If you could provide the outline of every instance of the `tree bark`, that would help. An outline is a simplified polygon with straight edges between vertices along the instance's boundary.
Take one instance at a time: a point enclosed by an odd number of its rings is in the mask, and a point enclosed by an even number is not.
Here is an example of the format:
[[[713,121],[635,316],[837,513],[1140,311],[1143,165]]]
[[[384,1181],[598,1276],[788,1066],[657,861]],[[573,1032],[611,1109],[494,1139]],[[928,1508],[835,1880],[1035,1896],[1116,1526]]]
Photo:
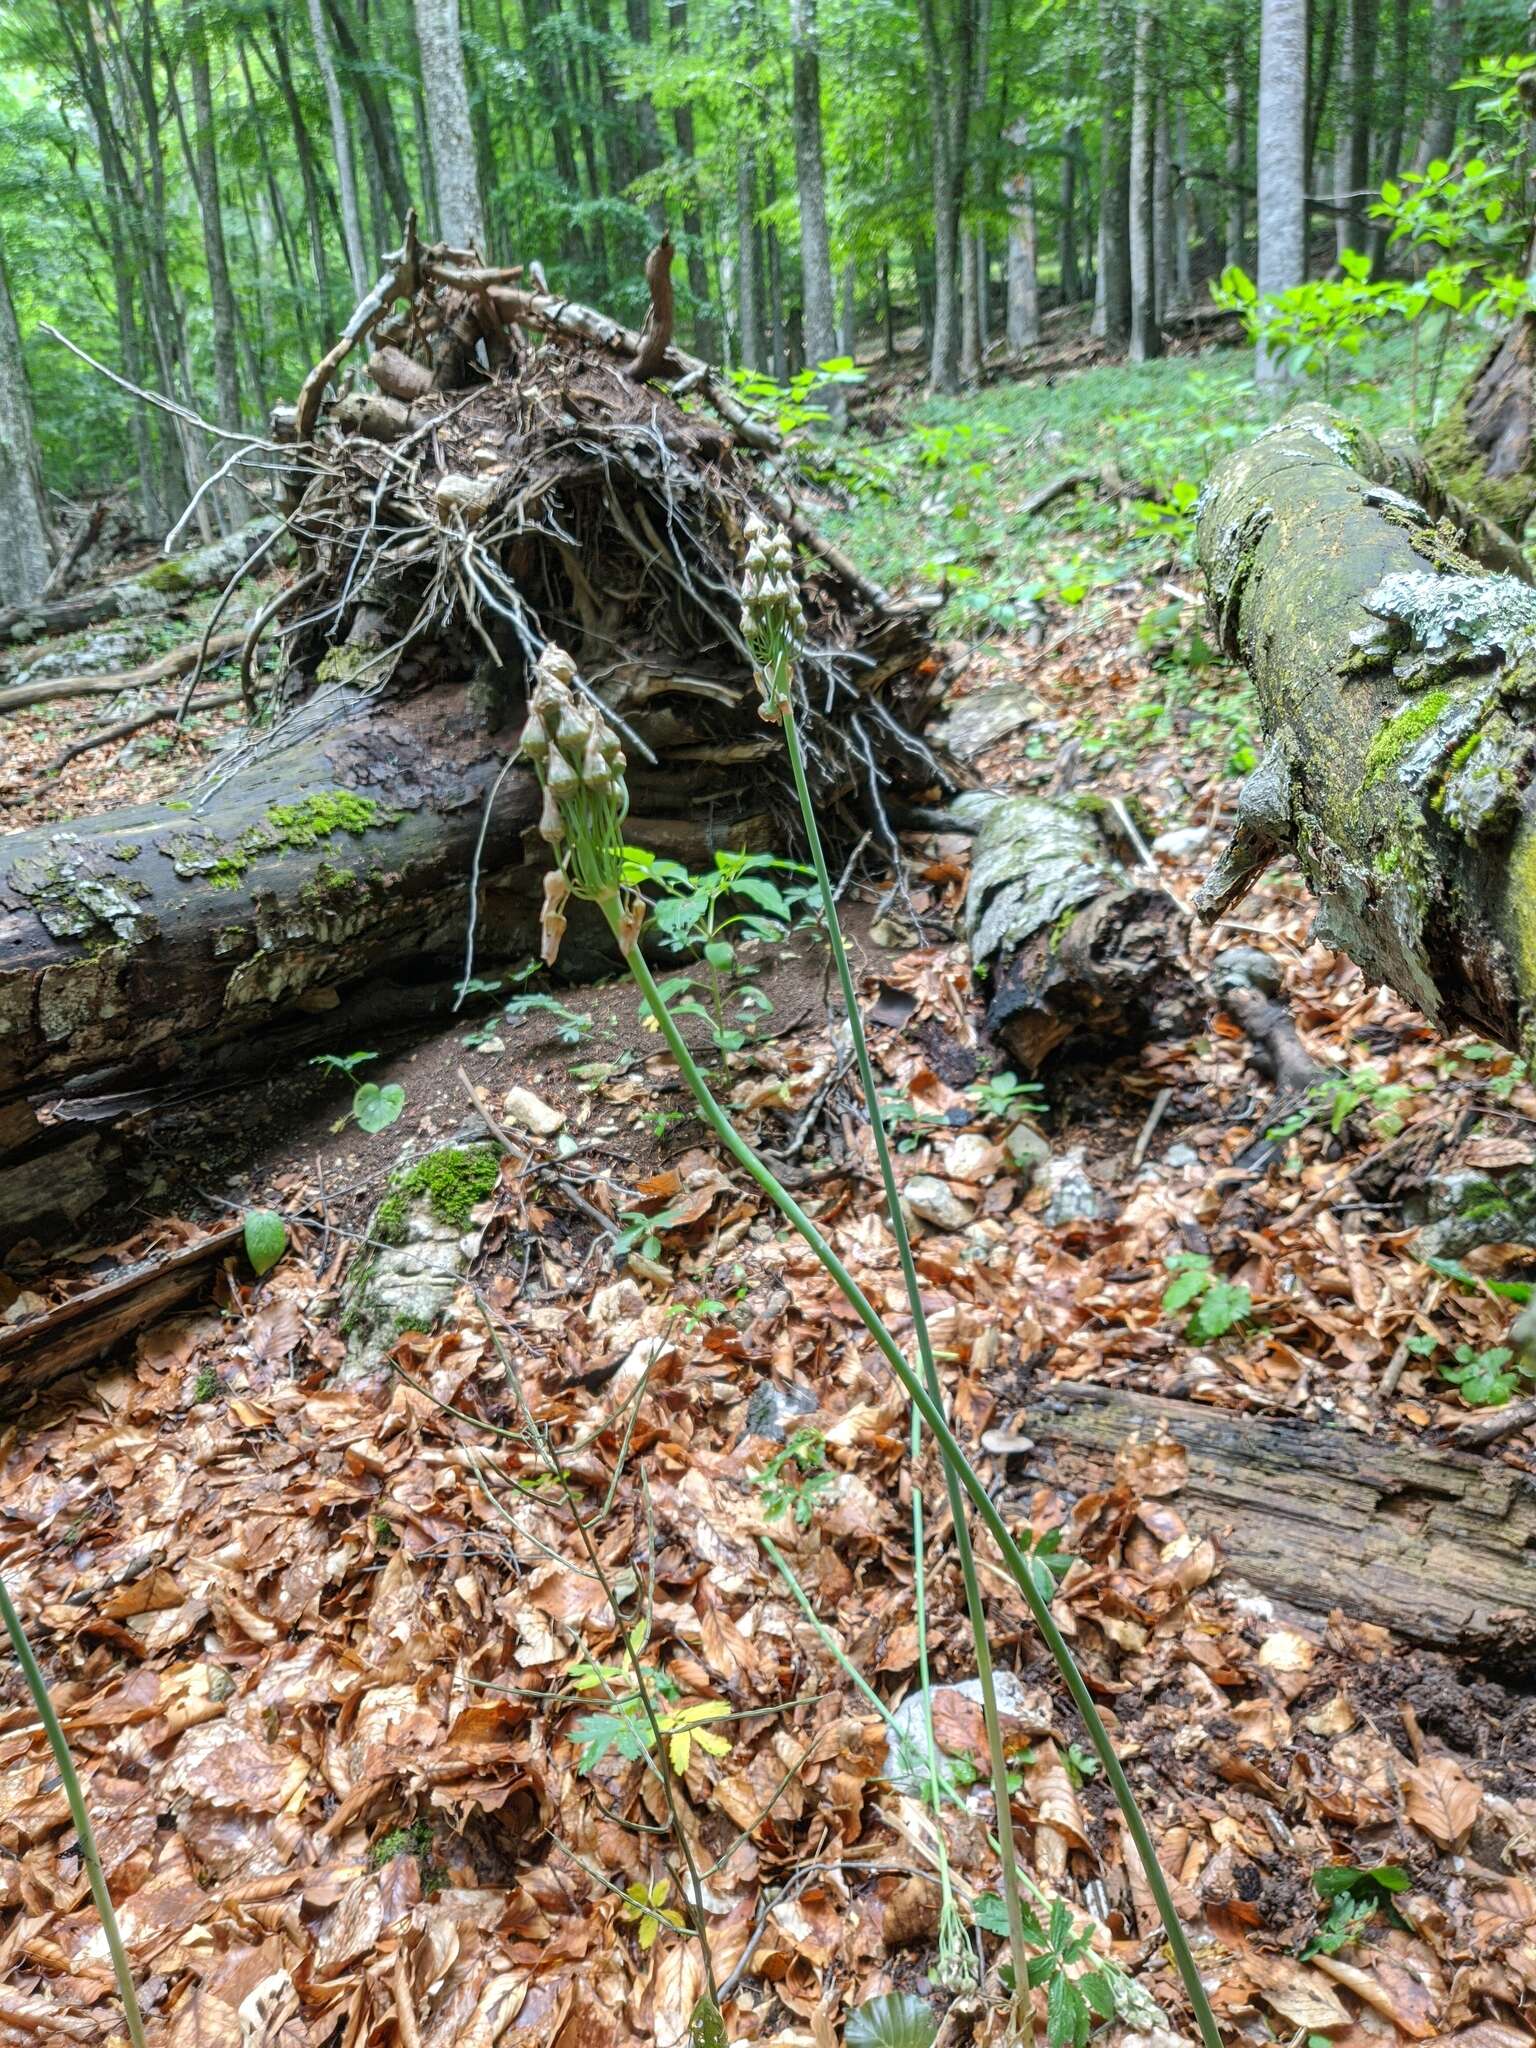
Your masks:
[[[1080,1495],[1107,1484],[1117,1455],[1135,1440],[1172,1439],[1187,1451],[1188,1470],[1172,1501],[1194,1537],[1213,1537],[1229,1575],[1320,1618],[1334,1610],[1387,1627],[1416,1644],[1505,1658],[1511,1670],[1529,1671],[1536,1642],[1536,1577],[1529,1564],[1536,1533],[1536,1488],[1516,1470],[1436,1445],[1394,1444],[1337,1426],[1229,1412],[1201,1404],[1057,1382],[1030,1404],[1026,1425],[1035,1441],[1022,1457],[1029,1479]]]
[[[1462,69],[1462,46],[1465,29],[1464,0],[1431,0],[1429,52],[1431,103],[1415,161],[1420,172],[1432,161],[1448,159],[1454,147],[1457,128],[1457,95],[1453,89]]]
[[[1172,256],[1170,310],[1186,313],[1193,304],[1191,264],[1191,243],[1193,228],[1190,179],[1191,147],[1187,96],[1182,90],[1177,93],[1172,162],[1173,187],[1171,208]]]
[[[756,210],[756,157],[754,148],[743,136],[738,142],[736,165],[736,209],[737,231],[736,268],[737,344],[740,366],[758,372],[763,366],[761,287],[758,257]]]
[[[803,342],[807,366],[831,360],[837,353],[836,315],[832,278],[822,131],[821,89],[816,0],[791,0],[792,124],[800,218]],[[847,416],[842,390],[834,386],[826,395],[827,409],[837,425]]]
[[[43,589],[51,568],[51,544],[31,398],[19,329],[10,292],[3,250],[0,246],[0,590],[14,600],[27,601]]]
[[[1126,111],[1127,105],[1123,15],[1115,0],[1100,0],[1098,20],[1101,47],[1100,92],[1100,194],[1097,295],[1093,330],[1111,350],[1123,349],[1130,339],[1132,293],[1130,263],[1129,206],[1130,181]]]
[[[1335,202],[1342,210],[1335,216],[1336,250],[1366,252],[1365,204],[1370,175],[1371,124],[1375,84],[1376,0],[1341,0],[1342,28],[1339,105],[1336,117]]]
[[[1306,269],[1305,226],[1305,140],[1307,55],[1306,0],[1263,0],[1259,75],[1258,156],[1258,290],[1262,296],[1275,296],[1304,281]],[[1284,382],[1283,364],[1270,357],[1260,342],[1256,352],[1256,376],[1260,383]]]
[[[1528,582],[1482,565],[1524,566],[1506,538],[1446,495],[1410,444],[1381,444],[1325,408],[1308,406],[1217,469],[1203,493],[1197,540],[1220,644],[1248,668],[1258,696],[1267,751],[1239,798],[1236,834],[1200,895],[1202,915],[1221,915],[1276,856],[1293,851],[1320,902],[1318,934],[1447,1028],[1467,1027],[1528,1054],[1536,1052],[1536,828],[1527,638],[1536,622],[1536,596]],[[1471,528],[1482,562],[1457,549],[1435,522],[1442,517]]]
[[[206,40],[199,24],[189,38],[188,48],[194,127],[192,159],[200,214],[212,320],[218,424],[236,431],[242,423],[238,366],[238,319],[224,236],[215,137],[210,69]]]
[[[1135,15],[1129,173],[1129,212],[1128,217],[1130,296],[1129,358],[1134,362],[1148,361],[1161,353],[1161,334],[1157,316],[1154,188],[1156,132],[1156,96],[1152,73],[1154,18],[1150,5],[1141,4]]]
[[[325,18],[323,0],[307,0],[309,22],[327,105],[340,199],[343,239],[355,297],[361,300],[372,284],[371,269],[365,253],[359,208],[351,137]]]
[[[440,236],[454,247],[481,250],[486,242],[457,0],[415,0],[415,18],[427,109],[433,140]]]
[[[1077,247],[1077,173],[1081,139],[1080,129],[1074,125],[1067,132],[1061,157],[1058,209],[1058,250],[1061,298],[1064,305],[1075,304],[1082,296]]]
[[[1040,319],[1038,278],[1038,225],[1035,204],[1034,178],[1028,154],[1029,133],[1027,120],[1019,119],[1008,128],[1005,139],[1020,152],[1019,167],[1004,184],[1010,218],[1007,265],[1007,343],[1010,354],[1016,355],[1040,342]]]

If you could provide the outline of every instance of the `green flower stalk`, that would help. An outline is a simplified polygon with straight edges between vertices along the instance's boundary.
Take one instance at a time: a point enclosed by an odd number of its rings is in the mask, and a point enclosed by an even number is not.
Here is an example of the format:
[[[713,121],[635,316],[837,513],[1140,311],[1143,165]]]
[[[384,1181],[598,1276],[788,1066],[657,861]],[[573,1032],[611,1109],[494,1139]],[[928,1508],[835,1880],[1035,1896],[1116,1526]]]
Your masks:
[[[62,1780],[94,1903],[102,1924],[132,2048],[145,2048],[145,2033],[132,1973],[99,1855],[83,1791],[64,1733],[53,1706],[45,1679],[4,1582],[0,1578],[0,1615]]]
[[[524,745],[545,790],[546,831],[571,895],[596,903],[613,930],[630,970],[704,1119],[722,1145],[795,1229],[845,1297],[938,1444],[947,1475],[952,1475],[996,1546],[1062,1676],[1114,1794],[1163,1922],[1168,1943],[1207,2048],[1222,2048],[1220,2033],[1144,1818],[1093,1698],[1051,1611],[1050,1575],[1022,1548],[950,1426],[944,1407],[909,1361],[853,1276],[812,1219],[737,1131],[711,1091],[637,944],[645,904],[622,884],[622,824],[628,808],[620,748],[598,711],[584,704],[579,760],[575,726],[562,727],[560,716],[577,702],[570,686],[576,670],[560,649],[548,648],[539,664],[539,681]],[[789,708],[795,653],[777,588],[778,548],[763,544],[759,585],[760,686],[765,717],[781,719]],[[598,735],[595,756],[590,756],[586,740],[591,729]],[[589,759],[604,765],[589,777]]]

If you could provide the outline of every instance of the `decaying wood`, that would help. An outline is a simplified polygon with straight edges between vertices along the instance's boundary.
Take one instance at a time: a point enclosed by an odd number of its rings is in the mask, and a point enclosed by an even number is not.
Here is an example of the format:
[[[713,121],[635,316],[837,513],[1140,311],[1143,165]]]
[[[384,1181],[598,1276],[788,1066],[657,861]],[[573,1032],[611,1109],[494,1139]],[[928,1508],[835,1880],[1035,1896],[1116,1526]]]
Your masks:
[[[639,349],[626,371],[633,381],[645,382],[661,373],[672,339],[674,320],[674,293],[671,272],[674,251],[670,236],[664,233],[647,258],[645,272],[650,298]]]
[[[14,1409],[20,1400],[104,1354],[119,1340],[202,1292],[208,1286],[212,1266],[240,1245],[244,1226],[238,1221],[120,1271],[41,1314],[0,1328],[0,1414]]]
[[[1188,1477],[1173,1502],[1193,1533],[1215,1539],[1228,1574],[1311,1615],[1324,1616],[1334,1610],[1390,1628],[1398,1637],[1448,1650],[1494,1653],[1512,1669],[1530,1669],[1536,1660],[1536,1485],[1517,1470],[1435,1445],[1395,1445],[1349,1430],[1301,1421],[1272,1421],[1201,1405],[1082,1385],[1056,1384],[1042,1391],[1027,1417],[1035,1447],[1026,1458],[1032,1478],[1078,1493],[1107,1483],[1117,1454],[1135,1438],[1170,1437],[1188,1452]]]
[[[1203,493],[1197,540],[1222,648],[1248,666],[1258,698],[1267,750],[1240,797],[1235,836],[1200,894],[1201,914],[1214,918],[1236,902],[1272,859],[1294,852],[1321,904],[1318,933],[1447,1028],[1465,1025],[1516,1049],[1531,1043],[1536,1014],[1536,818],[1532,805],[1535,591],[1513,576],[1489,572],[1407,494],[1414,473],[1406,461],[1326,408],[1306,406],[1219,466]]]
[[[269,546],[278,522],[268,515],[251,521],[230,536],[171,557],[138,574],[45,603],[10,608],[0,614],[0,635],[24,641],[74,631],[115,620],[158,616],[188,598],[224,583],[263,543]]]
[[[31,685],[20,685],[0,691],[0,713],[28,707],[39,703],[92,695],[114,695],[184,674],[197,665],[201,648],[195,639],[136,669],[45,679]],[[245,638],[245,629],[215,636],[209,642],[204,660],[214,664],[241,646]]]
[[[1136,1044],[1150,1037],[1180,1036],[1196,1012],[1197,998],[1183,959],[1183,915],[1162,889],[1135,881],[1123,861],[1134,856],[1109,806],[1093,799],[1055,802],[1026,796],[995,797],[977,793],[959,798],[954,811],[976,831],[965,921],[974,966],[988,974],[988,1025],[1031,1074],[1064,1042]]]

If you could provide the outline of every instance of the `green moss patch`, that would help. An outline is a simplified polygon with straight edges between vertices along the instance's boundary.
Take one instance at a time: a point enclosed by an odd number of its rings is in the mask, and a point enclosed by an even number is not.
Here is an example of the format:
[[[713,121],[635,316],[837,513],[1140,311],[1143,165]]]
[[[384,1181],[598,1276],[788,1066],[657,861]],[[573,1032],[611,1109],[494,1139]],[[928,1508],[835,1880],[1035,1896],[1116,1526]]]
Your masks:
[[[1444,689],[1433,689],[1407,706],[1379,728],[1370,745],[1367,755],[1365,781],[1367,787],[1383,778],[1410,747],[1431,730],[1452,703],[1451,693]]]
[[[389,1244],[403,1240],[408,1205],[415,1201],[427,1201],[435,1221],[462,1231],[468,1227],[472,1210],[489,1197],[499,1179],[499,1157],[491,1146],[443,1147],[392,1177],[389,1192],[376,1213],[372,1235]]]

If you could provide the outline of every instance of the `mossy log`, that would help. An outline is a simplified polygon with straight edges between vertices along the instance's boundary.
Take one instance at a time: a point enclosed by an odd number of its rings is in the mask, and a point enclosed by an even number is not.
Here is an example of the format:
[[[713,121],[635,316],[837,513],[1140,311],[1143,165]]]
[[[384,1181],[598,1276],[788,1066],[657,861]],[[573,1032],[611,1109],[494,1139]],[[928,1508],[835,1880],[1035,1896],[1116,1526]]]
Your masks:
[[[1136,881],[1123,863],[1137,852],[1113,807],[1089,795],[1063,801],[973,794],[960,798],[955,811],[977,829],[965,921],[974,966],[989,977],[988,1025],[1016,1060],[1032,1074],[1066,1041],[1079,1050],[1179,1035],[1194,1015],[1195,994],[1182,955],[1178,908],[1158,886]]]
[[[144,571],[46,602],[0,609],[0,637],[20,642],[79,630],[112,620],[155,617],[200,593],[221,586],[260,550],[270,558],[280,522],[268,514],[246,524],[229,536],[157,562]]]
[[[1293,852],[1320,902],[1318,934],[1446,1027],[1471,1027],[1513,1048],[1536,1048],[1536,795],[1531,791],[1536,693],[1536,590],[1468,553],[1465,536],[1411,495],[1419,467],[1324,407],[1301,406],[1217,469],[1201,498],[1197,545],[1221,647],[1248,668],[1258,696],[1266,752],[1239,797],[1236,832],[1198,899],[1205,918],[1223,914],[1276,857]]]

